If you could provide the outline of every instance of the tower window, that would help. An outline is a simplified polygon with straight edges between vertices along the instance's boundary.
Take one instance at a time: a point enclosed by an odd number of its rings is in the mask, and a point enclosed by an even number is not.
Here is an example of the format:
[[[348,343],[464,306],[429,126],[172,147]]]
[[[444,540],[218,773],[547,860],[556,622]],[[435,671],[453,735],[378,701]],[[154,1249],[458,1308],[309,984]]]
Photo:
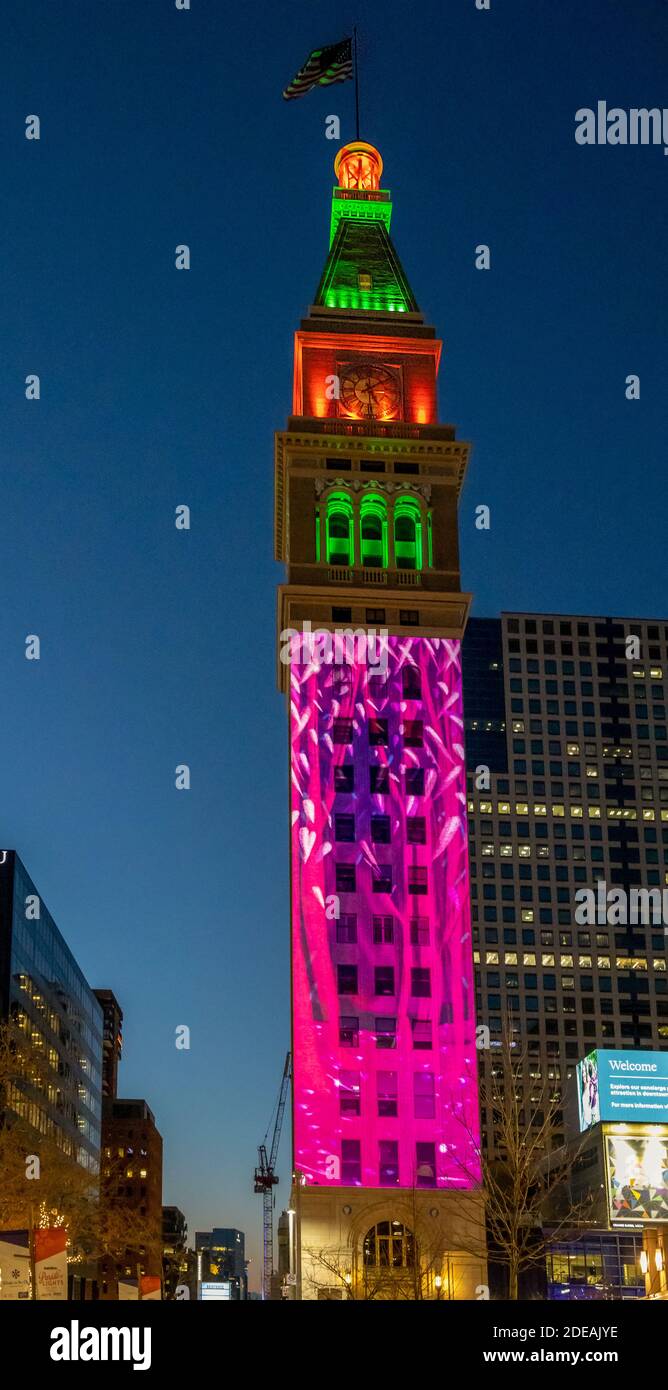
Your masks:
[[[398,1140],[379,1140],[379,1181],[381,1186],[398,1184],[399,1178],[398,1147]]]
[[[354,764],[343,764],[334,768],[334,788],[336,793],[352,793],[354,790]]]
[[[342,1164],[342,1183],[347,1186],[357,1185],[361,1184],[361,1144],[359,1140],[342,1140],[341,1149]]]
[[[340,1075],[339,1096],[339,1106],[340,1114],[345,1114],[359,1116],[361,1111],[360,1098],[360,1072],[342,1071]]]
[[[358,990],[357,967],[353,965],[343,965],[339,964],[337,968],[338,995],[357,994]]]
[[[392,944],[394,937],[394,918],[391,916],[380,916],[374,915],[372,920],[373,938],[374,944]]]
[[[383,966],[381,967],[376,967],[374,973],[374,994],[380,996],[393,996],[395,992],[394,967],[388,966]]]
[[[413,498],[403,497],[395,501],[394,516],[395,555],[397,568],[421,570],[422,566],[422,518],[419,504]]]
[[[394,1049],[396,1046],[396,1017],[376,1017],[375,1022],[376,1046],[379,1049]]]
[[[402,672],[402,686],[403,694],[406,698],[421,699],[421,674],[418,668],[414,666],[404,665]]]
[[[373,843],[389,844],[391,839],[391,828],[389,816],[371,816],[371,838]]]
[[[354,564],[353,508],[349,498],[344,492],[335,492],[328,498],[326,520],[327,554],[327,562],[332,565],[347,566]]]
[[[373,877],[373,892],[390,894],[393,888],[392,877],[392,865],[379,865],[377,872]]]
[[[389,793],[390,789],[389,767],[385,765],[379,765],[370,767],[370,792],[377,794],[384,794]]]
[[[387,568],[388,559],[387,509],[385,499],[375,494],[371,494],[362,498],[360,506],[360,529],[362,565],[368,567]]]
[[[405,786],[406,794],[415,796],[424,794],[424,768],[412,768],[405,771]]]
[[[378,1071],[377,1076],[377,1100],[378,1116],[383,1117],[396,1117],[398,1112],[397,1092],[397,1072]]]
[[[358,285],[360,290],[365,291],[371,291],[373,286],[372,275],[367,272],[358,272]]]
[[[371,718],[368,725],[369,731],[369,743],[373,746],[387,746],[388,742],[388,721],[384,719]]]
[[[341,1015],[339,1023],[339,1042],[342,1047],[358,1047],[359,1043],[359,1019],[355,1016],[345,1016]]]
[[[427,1072],[416,1072],[413,1079],[414,1085],[414,1117],[422,1119],[431,1119],[435,1117],[435,1079],[433,1073]]]
[[[436,1183],[435,1143],[419,1142],[416,1145],[416,1175],[418,1187],[435,1187]]]
[[[337,814],[335,817],[335,840],[343,842],[354,842],[355,838],[355,819],[354,815],[344,814]]]

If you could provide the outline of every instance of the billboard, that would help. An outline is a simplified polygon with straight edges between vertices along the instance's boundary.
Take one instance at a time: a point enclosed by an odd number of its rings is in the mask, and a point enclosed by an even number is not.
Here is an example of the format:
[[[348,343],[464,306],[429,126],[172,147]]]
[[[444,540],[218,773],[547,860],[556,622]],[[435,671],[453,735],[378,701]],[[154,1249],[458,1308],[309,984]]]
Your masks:
[[[592,1052],[576,1065],[579,1127],[582,1132],[599,1122],[668,1124],[668,1052],[619,1051],[599,1049]]]
[[[231,1301],[232,1297],[232,1286],[230,1281],[221,1281],[217,1282],[204,1282],[200,1284],[200,1300],[204,1301],[217,1300]]]
[[[616,1223],[668,1223],[668,1126],[657,1127],[644,1132],[638,1127],[625,1133],[604,1133],[607,1196],[610,1221]]]

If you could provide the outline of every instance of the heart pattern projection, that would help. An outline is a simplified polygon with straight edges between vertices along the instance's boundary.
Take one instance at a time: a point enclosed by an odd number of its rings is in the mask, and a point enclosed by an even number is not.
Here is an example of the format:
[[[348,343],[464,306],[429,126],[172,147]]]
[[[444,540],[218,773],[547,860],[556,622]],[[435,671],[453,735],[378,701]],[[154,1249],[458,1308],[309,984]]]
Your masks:
[[[451,640],[389,637],[388,671],[380,677],[362,659],[340,666],[295,663],[291,668],[292,883],[295,1164],[309,1182],[330,1185],[472,1188],[480,1179],[474,995],[470,918],[460,644]],[[391,993],[379,997],[377,968],[393,970]]]

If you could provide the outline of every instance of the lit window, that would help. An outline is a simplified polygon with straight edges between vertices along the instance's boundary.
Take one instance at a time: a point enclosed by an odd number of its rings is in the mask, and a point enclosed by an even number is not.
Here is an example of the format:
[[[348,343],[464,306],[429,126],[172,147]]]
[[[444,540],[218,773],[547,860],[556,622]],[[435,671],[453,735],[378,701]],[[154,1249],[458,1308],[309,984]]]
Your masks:
[[[510,803],[505,801],[503,802],[499,802],[497,806],[498,813],[501,815],[509,815],[511,810]]]
[[[599,970],[610,969],[611,967],[610,957],[606,956],[597,956],[597,965]]]
[[[643,821],[655,821],[655,813],[654,809],[648,808],[643,808]]]
[[[524,733],[525,727],[524,720],[513,720],[512,723],[512,729],[513,733]]]
[[[592,957],[583,955],[578,957],[578,961],[579,967],[583,969],[588,969],[592,967]]]
[[[560,960],[560,964],[562,968],[573,968],[574,962],[574,958],[570,953],[565,955],[561,955]]]
[[[637,971],[643,971],[647,970],[647,960],[639,957],[625,957],[621,956],[616,958],[616,965],[618,969]]]
[[[547,807],[545,803],[536,803],[533,808],[533,812],[535,816],[547,816]]]
[[[572,805],[570,808],[570,814],[571,818],[583,818],[583,807],[580,805]]]
[[[541,956],[541,965],[544,967],[553,967],[555,964],[555,957],[553,953],[543,953]]]
[[[576,743],[567,743],[567,755],[570,757],[578,756],[580,753],[580,745]]]
[[[515,803],[515,811],[517,815],[528,815],[528,803],[523,802]]]
[[[530,844],[524,843],[518,846],[518,854],[520,858],[527,858],[531,857],[531,848]]]
[[[535,966],[537,960],[535,952],[525,952],[523,955],[523,966]]]
[[[521,909],[521,921],[524,922],[529,923],[534,921],[534,909]]]
[[[564,976],[562,979],[562,988],[565,989],[571,990],[575,988],[575,981],[573,977]]]
[[[650,668],[650,677],[653,679],[662,679],[663,675],[663,671],[661,667]]]
[[[594,819],[601,819],[601,810],[600,806],[589,806],[588,810],[588,814],[589,818]]]
[[[512,843],[505,843],[500,845],[499,849],[500,857],[512,857]]]
[[[480,803],[479,809],[482,814],[492,814],[493,807],[491,802],[486,801]]]
[[[504,962],[506,966],[516,966],[518,963],[518,952],[505,952]]]
[[[558,817],[564,817],[565,813],[565,808],[563,804],[552,804],[552,812],[553,816]]]
[[[498,951],[486,951],[485,963],[488,965],[499,965],[499,955]]]
[[[657,958],[653,960],[653,966],[656,971],[666,972],[667,964],[666,959]]]
[[[495,849],[493,842],[484,842],[481,847],[481,852],[483,857],[493,857]]]

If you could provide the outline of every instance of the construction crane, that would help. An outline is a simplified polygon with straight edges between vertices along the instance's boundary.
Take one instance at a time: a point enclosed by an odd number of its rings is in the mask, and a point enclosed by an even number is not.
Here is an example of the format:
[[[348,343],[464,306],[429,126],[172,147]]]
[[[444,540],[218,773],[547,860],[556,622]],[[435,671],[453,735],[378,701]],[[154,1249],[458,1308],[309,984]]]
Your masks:
[[[287,1052],[278,1097],[262,1143],[258,1147],[258,1165],[255,1170],[254,1179],[254,1192],[263,1196],[263,1279],[262,1296],[265,1301],[270,1298],[274,1264],[273,1251],[273,1219],[274,1199],[273,1188],[279,1181],[275,1168],[291,1071],[291,1054]],[[267,1154],[267,1141],[274,1114],[275,1119],[269,1152]]]

